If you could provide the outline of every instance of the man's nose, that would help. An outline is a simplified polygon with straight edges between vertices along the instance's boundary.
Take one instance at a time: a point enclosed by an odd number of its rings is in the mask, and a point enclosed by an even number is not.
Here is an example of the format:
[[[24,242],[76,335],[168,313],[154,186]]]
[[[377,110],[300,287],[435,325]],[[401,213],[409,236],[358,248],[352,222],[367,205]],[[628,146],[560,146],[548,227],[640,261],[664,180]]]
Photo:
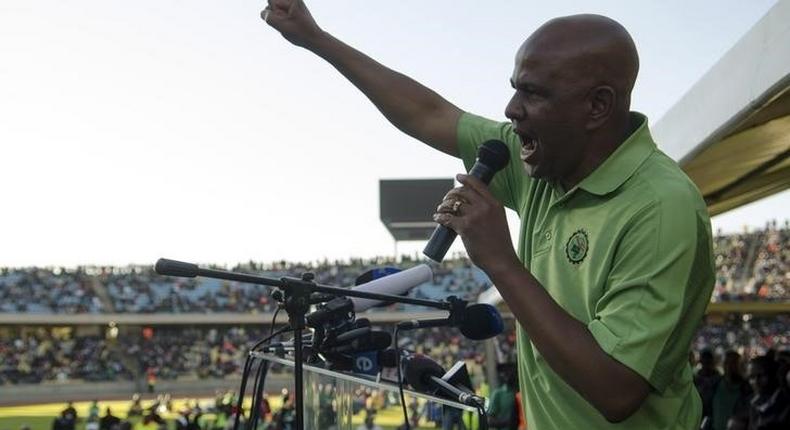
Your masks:
[[[523,119],[523,110],[518,102],[517,97],[514,95],[509,101],[505,109],[505,116],[509,119],[514,120]]]

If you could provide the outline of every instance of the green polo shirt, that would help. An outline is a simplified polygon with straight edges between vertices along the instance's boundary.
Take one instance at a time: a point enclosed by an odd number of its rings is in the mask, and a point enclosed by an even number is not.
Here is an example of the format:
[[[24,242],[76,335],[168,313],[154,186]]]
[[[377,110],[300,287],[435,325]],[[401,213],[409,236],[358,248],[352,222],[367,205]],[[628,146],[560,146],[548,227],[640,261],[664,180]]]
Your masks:
[[[474,162],[478,145],[490,139],[501,139],[511,150],[511,163],[489,184],[492,191],[504,205],[518,212],[521,222],[518,249],[519,258],[560,306],[585,325],[604,351],[642,376],[651,386],[650,394],[639,410],[622,423],[612,424],[553,371],[521,326],[518,330],[518,358],[521,389],[529,430],[626,428],[631,429],[697,429],[701,418],[701,404],[687,359],[691,339],[708,303],[715,282],[709,216],[700,192],[674,161],[657,149],[648,129],[646,116],[632,112],[633,120],[640,124],[629,138],[592,173],[567,193],[547,182],[527,177],[520,156],[520,142],[509,123],[496,122],[466,113],[460,118],[457,131],[459,151],[468,169]]]

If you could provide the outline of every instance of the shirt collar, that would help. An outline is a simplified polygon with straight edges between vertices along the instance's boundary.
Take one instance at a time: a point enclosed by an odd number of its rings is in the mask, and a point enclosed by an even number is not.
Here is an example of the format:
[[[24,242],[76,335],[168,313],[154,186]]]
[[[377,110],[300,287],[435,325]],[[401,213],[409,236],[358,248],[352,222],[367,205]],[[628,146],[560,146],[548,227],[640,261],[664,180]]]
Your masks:
[[[635,130],[605,161],[579,183],[578,187],[592,194],[603,196],[617,189],[630,178],[642,163],[656,148],[648,127],[647,116],[637,112],[630,112],[631,123],[639,124]]]

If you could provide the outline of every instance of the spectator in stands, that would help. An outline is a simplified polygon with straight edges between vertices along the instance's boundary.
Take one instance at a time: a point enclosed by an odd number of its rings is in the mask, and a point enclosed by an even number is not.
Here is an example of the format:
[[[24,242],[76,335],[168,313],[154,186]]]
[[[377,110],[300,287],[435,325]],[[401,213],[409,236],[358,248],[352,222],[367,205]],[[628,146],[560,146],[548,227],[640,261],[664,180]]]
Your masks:
[[[66,410],[61,411],[60,415],[53,421],[52,430],[74,430],[74,420],[73,416],[69,415]]]
[[[76,409],[75,409],[72,401],[68,401],[66,408],[62,411],[62,415],[67,418],[67,426],[65,430],[74,430],[78,419],[78,415]]]
[[[790,349],[785,349],[777,353],[778,370],[778,375],[779,385],[786,391],[790,392]]]
[[[159,430],[159,425],[156,420],[155,416],[152,414],[146,414],[142,420],[133,425],[133,430]]]
[[[175,421],[175,430],[190,430],[190,417],[191,411],[187,408],[183,408],[179,411],[179,415]]]
[[[146,371],[146,379],[148,391],[150,393],[154,393],[157,381],[157,378],[155,369],[151,367],[149,367]]]
[[[724,374],[715,387],[712,402],[712,428],[715,430],[726,430],[728,422],[733,416],[737,417],[740,421],[748,421],[749,401],[751,398],[751,390],[748,383],[742,374],[740,355],[735,351],[730,350],[726,352],[724,362]]]
[[[105,415],[100,419],[99,424],[99,430],[119,430],[121,419],[113,415],[110,407],[107,407],[105,411]]]
[[[376,414],[374,412],[368,411],[364,419],[364,423],[357,428],[357,430],[383,430],[379,425],[375,424],[375,418]]]
[[[88,416],[88,420],[94,419],[98,420],[99,416],[99,411],[98,400],[92,400],[90,407],[89,405]]]
[[[290,395],[288,391],[284,389],[281,409],[274,414],[273,420],[278,430],[291,430],[294,428],[295,414],[294,396]]]
[[[518,410],[516,404],[516,393],[518,389],[517,369],[513,363],[506,363],[498,366],[499,379],[502,384],[491,394],[488,414],[489,424],[492,429],[499,429],[516,430],[518,426]]]
[[[777,376],[777,365],[772,356],[764,355],[751,360],[748,367],[748,375],[749,381],[754,391],[754,395],[751,401],[749,415],[749,430],[785,430],[790,428],[790,397],[787,392],[780,387]]]
[[[132,397],[132,403],[127,413],[127,418],[140,417],[142,416],[144,411],[141,404],[141,398],[139,393],[135,393]]]
[[[722,376],[716,368],[715,357],[711,350],[705,349],[700,352],[699,362],[700,368],[693,379],[702,400],[703,409],[702,412],[702,422],[706,425],[701,430],[709,430],[712,419],[712,403],[715,388]]]

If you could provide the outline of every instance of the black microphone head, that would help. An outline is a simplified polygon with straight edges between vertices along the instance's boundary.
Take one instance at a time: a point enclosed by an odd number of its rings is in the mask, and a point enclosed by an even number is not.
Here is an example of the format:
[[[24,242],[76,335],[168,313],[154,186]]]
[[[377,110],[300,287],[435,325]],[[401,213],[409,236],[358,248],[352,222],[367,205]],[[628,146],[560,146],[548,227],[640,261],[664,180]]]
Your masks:
[[[337,321],[347,320],[353,311],[353,302],[349,299],[345,297],[337,297],[319,306],[316,310],[311,313],[306,315],[306,324],[310,327],[317,328],[324,325],[337,323]]]
[[[365,336],[369,336],[372,330],[368,325],[363,327],[355,328],[351,329],[339,334],[333,339],[328,343],[335,345],[346,344],[354,340],[359,339]]]
[[[502,318],[496,307],[489,304],[478,303],[466,307],[463,316],[463,320],[459,327],[462,334],[466,337],[473,340],[484,340],[498,335],[504,331],[504,323]]]
[[[373,331],[363,339],[359,339],[359,347],[357,350],[361,352],[370,351],[377,351],[386,349],[392,344],[392,336],[388,332],[382,331]]]
[[[354,323],[354,327],[356,328],[371,327],[370,319],[366,318],[357,318]]]
[[[507,165],[510,159],[510,153],[508,148],[501,140],[489,140],[484,142],[478,150],[477,157],[479,161],[493,171],[499,171]]]
[[[351,371],[353,368],[353,361],[352,357],[346,355],[340,354],[332,354],[327,357],[327,366],[329,370],[340,371]]]
[[[161,258],[155,263],[155,272],[158,274],[167,276],[188,277],[196,277],[198,273],[198,266],[195,264]]]
[[[397,358],[398,350],[393,348],[389,348],[379,352],[378,359],[381,367],[388,367],[393,368],[397,366]]]
[[[355,336],[353,340],[342,343],[329,347],[324,348],[323,352],[330,354],[349,354],[384,350],[390,346],[392,342],[392,337],[389,333],[382,331],[370,331],[359,336]]]
[[[404,359],[403,363],[405,380],[410,385],[417,391],[432,393],[434,389],[430,382],[430,377],[433,376],[441,378],[445,372],[443,368],[437,363],[428,357],[420,354],[415,354]]]

